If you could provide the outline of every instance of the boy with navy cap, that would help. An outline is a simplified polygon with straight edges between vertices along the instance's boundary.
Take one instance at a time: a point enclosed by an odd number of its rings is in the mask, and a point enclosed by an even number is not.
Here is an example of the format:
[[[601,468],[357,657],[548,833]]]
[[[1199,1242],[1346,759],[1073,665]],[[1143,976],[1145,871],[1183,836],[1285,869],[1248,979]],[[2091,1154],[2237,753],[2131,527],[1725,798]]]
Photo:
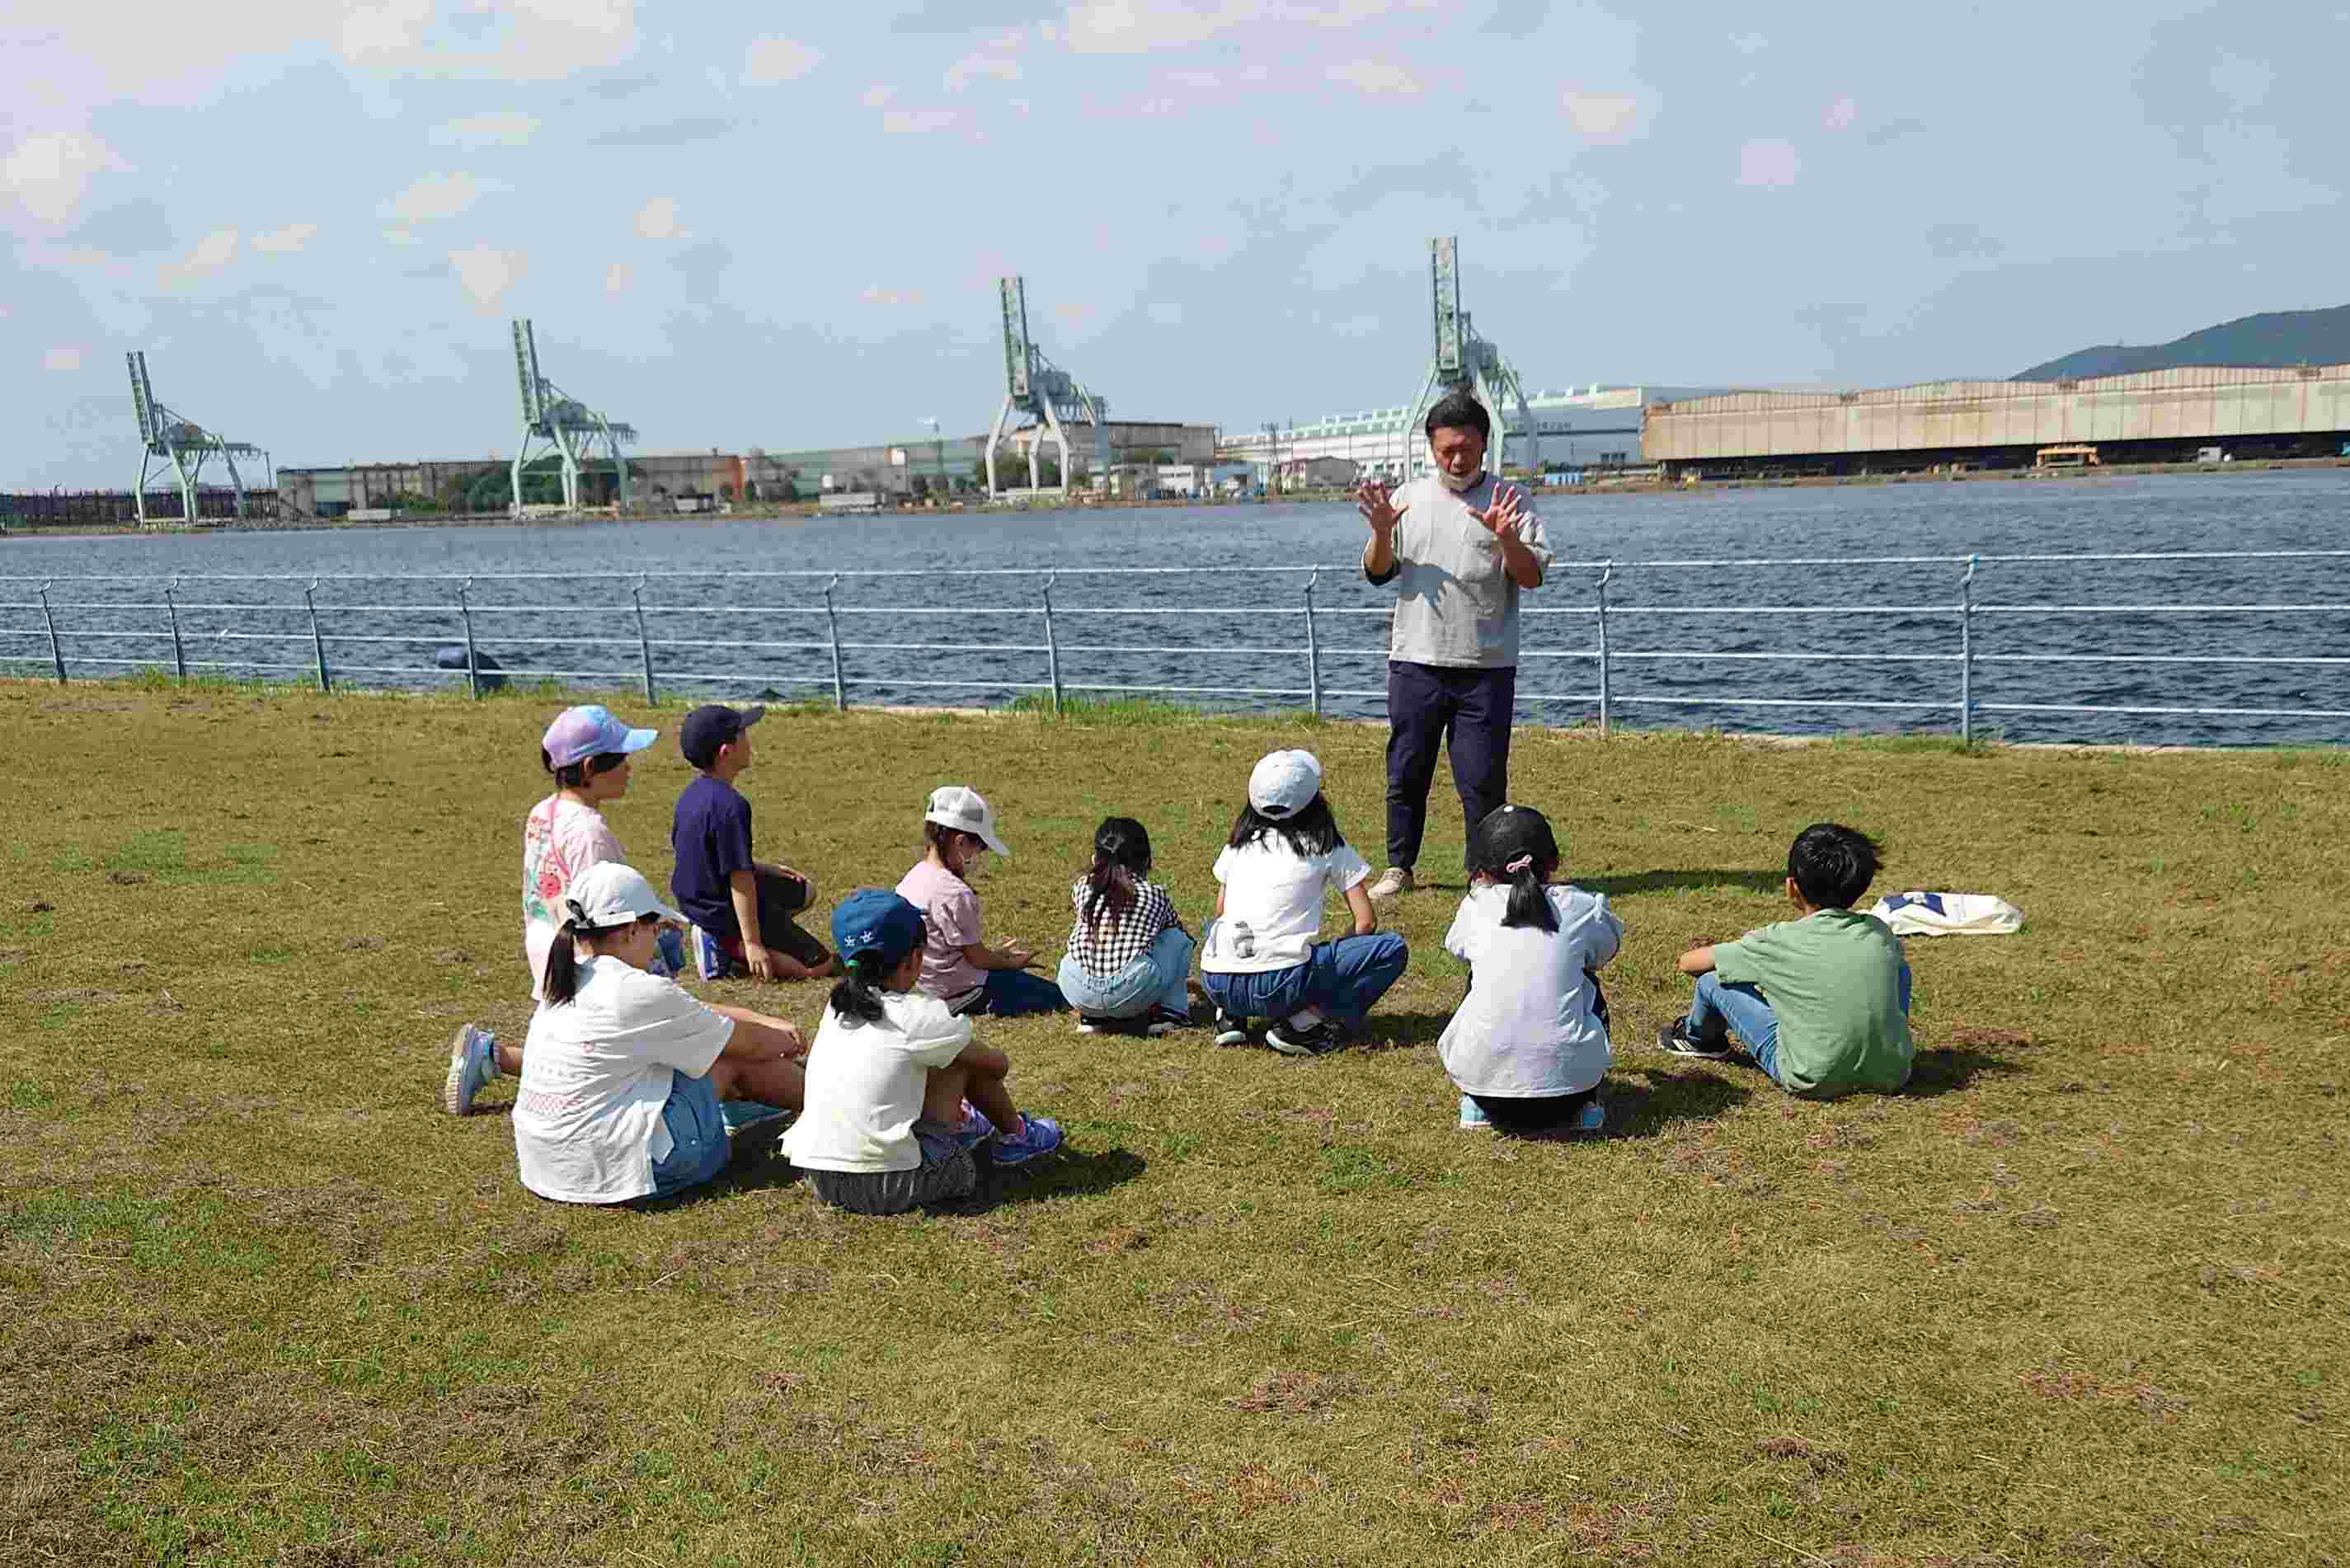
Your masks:
[[[699,774],[677,802],[672,834],[674,897],[695,928],[694,951],[701,977],[711,981],[745,971],[758,979],[816,979],[833,974],[833,960],[821,941],[801,929],[793,919],[811,906],[814,880],[790,868],[753,858],[751,805],[732,781],[753,763],[754,747],[750,732],[766,711],[763,706],[706,705],[689,713],[679,729],[681,752]]]

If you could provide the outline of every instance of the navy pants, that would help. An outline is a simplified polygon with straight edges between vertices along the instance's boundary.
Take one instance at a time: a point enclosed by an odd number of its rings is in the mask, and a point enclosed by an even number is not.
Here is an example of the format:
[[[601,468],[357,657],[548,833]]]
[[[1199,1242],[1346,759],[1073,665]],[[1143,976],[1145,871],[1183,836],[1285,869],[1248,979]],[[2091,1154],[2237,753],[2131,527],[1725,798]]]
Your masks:
[[[1441,667],[1391,660],[1388,665],[1388,861],[1392,866],[1413,868],[1422,848],[1429,796],[1441,747],[1449,747],[1453,777],[1464,811],[1467,832],[1506,801],[1508,758],[1517,670],[1514,667],[1492,669]]]

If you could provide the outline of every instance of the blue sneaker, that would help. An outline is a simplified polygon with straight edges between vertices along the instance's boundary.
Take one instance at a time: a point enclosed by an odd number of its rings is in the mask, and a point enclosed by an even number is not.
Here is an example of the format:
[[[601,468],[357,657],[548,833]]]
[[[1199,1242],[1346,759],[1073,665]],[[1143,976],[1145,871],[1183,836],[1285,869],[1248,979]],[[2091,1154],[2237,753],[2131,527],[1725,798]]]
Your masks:
[[[1018,1135],[997,1134],[993,1147],[993,1161],[999,1167],[1016,1166],[1058,1148],[1063,1141],[1062,1128],[1054,1119],[1033,1114],[1024,1116],[1024,1127]]]
[[[694,957],[698,974],[705,981],[725,979],[731,967],[731,959],[717,936],[695,925],[689,929],[690,945]]]
[[[450,1061],[444,1083],[444,1110],[453,1117],[468,1115],[476,1096],[487,1082],[500,1075],[496,1061],[494,1035],[489,1031],[469,1023],[461,1026],[452,1039]]]
[[[687,950],[683,935],[672,926],[663,925],[658,929],[656,968],[654,971],[667,978],[675,978],[685,974],[688,965]]]
[[[1573,1130],[1579,1133],[1596,1133],[1604,1127],[1606,1121],[1605,1107],[1596,1100],[1585,1106],[1578,1116]]]
[[[1492,1125],[1483,1109],[1472,1096],[1464,1093],[1460,1097],[1460,1116],[1459,1126],[1461,1130],[1481,1131],[1492,1131]]]
[[[953,1137],[963,1149],[970,1150],[995,1136],[997,1130],[990,1119],[966,1099],[962,1104],[962,1118],[954,1130]]]

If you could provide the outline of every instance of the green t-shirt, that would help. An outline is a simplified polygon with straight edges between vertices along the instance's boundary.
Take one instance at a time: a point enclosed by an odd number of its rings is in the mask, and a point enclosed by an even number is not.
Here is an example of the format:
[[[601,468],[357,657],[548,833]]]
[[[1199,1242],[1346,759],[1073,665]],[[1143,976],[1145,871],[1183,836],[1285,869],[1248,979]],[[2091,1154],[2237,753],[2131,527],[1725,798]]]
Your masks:
[[[1714,949],[1715,972],[1721,982],[1758,986],[1775,1013],[1777,1065],[1783,1084],[1794,1093],[1828,1098],[1860,1090],[1894,1094],[1907,1085],[1915,1050],[1898,995],[1901,944],[1882,920],[1847,909],[1825,909],[1804,918],[1766,926]]]

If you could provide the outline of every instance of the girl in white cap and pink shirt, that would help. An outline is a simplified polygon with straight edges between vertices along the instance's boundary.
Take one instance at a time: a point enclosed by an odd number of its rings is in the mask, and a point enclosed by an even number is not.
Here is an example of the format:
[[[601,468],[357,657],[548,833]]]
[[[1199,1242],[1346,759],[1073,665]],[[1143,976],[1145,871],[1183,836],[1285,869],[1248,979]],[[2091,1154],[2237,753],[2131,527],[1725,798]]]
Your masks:
[[[1202,985],[1218,1004],[1218,1044],[1245,1043],[1251,1017],[1271,1018],[1265,1044],[1289,1055],[1318,1055],[1343,1046],[1358,1031],[1370,1007],[1393,985],[1408,963],[1408,947],[1399,934],[1379,931],[1367,888],[1371,867],[1344,839],[1322,790],[1322,768],[1313,753],[1293,749],[1268,753],[1253,769],[1245,804],[1213,868],[1220,885],[1215,919],[1203,934],[1200,961]],[[1319,940],[1325,896],[1333,891],[1344,897],[1352,919],[1351,933],[1326,942]]]
[[[979,898],[966,877],[983,854],[991,851],[1008,859],[1009,852],[998,835],[991,806],[974,789],[949,784],[932,792],[925,810],[925,856],[898,884],[895,892],[924,914],[926,935],[920,990],[945,1002],[952,1013],[1011,1016],[1066,1009],[1067,1003],[1056,983],[1029,971],[1042,966],[1033,950],[1015,943],[995,949],[983,942]]]

